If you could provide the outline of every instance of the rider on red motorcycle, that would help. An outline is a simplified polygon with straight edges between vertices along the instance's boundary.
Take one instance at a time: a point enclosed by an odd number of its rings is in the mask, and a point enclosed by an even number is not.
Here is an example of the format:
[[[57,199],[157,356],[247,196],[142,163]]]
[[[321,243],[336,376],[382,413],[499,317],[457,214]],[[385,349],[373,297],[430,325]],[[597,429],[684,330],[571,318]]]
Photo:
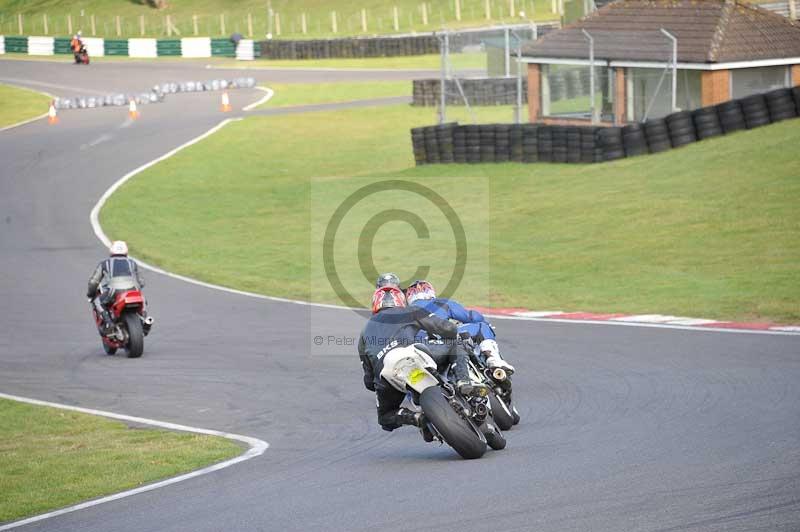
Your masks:
[[[115,293],[120,290],[140,289],[145,286],[136,262],[128,257],[128,247],[124,241],[114,241],[109,248],[110,257],[100,262],[95,269],[88,282],[87,296],[102,319],[101,334],[108,334],[113,329],[114,324],[108,308],[109,303],[113,302]]]

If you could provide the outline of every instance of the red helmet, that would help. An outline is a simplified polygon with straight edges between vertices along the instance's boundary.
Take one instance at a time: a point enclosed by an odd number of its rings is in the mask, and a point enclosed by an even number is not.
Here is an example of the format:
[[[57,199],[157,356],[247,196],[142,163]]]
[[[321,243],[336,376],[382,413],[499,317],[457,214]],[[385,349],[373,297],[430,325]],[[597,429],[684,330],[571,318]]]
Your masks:
[[[427,280],[418,280],[407,287],[405,294],[409,303],[412,303],[417,300],[435,299],[436,295],[434,288]]]
[[[406,307],[406,300],[402,291],[398,288],[394,286],[383,286],[374,292],[372,300],[372,313],[376,314],[382,309],[396,307]]]

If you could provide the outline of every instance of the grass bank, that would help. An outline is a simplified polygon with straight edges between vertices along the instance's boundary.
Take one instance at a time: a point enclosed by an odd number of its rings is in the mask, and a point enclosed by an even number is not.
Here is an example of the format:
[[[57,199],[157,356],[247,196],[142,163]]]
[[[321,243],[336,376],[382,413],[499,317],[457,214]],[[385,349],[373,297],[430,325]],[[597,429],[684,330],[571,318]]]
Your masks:
[[[100,216],[109,235],[127,239],[138,256],[175,271],[215,283],[273,295],[339,302],[327,292],[317,290],[319,262],[314,250],[321,228],[314,225],[313,207],[321,176],[332,197],[338,199],[356,175],[360,182],[398,176],[415,180],[451,178],[455,198],[471,177],[488,183],[490,194],[473,196],[471,207],[488,213],[489,234],[470,242],[472,249],[487,249],[490,272],[488,298],[460,292],[459,297],[471,304],[588,311],[653,312],[725,319],[800,322],[800,213],[800,161],[796,156],[800,121],[791,121],[699,143],[665,153],[598,165],[535,164],[469,165],[434,165],[414,169],[408,129],[434,123],[433,110],[397,106],[278,117],[256,117],[237,123],[136,177],[113,196]],[[383,250],[375,267],[412,275],[419,236],[398,226],[376,235],[373,249]],[[478,109],[482,120],[510,122],[510,108]],[[358,259],[339,266],[350,280],[361,278]],[[439,271],[435,263],[429,277],[442,284],[452,268],[452,261]],[[146,227],[133,226],[129,213],[134,211],[150,220]],[[448,118],[468,122],[464,109]],[[361,280],[360,298],[365,299],[370,287]],[[359,240],[358,228],[352,228],[351,240]]]
[[[48,108],[49,97],[39,92],[12,86],[0,84],[0,128],[2,128],[46,113]]]
[[[237,456],[243,451],[236,443],[223,438],[150,429],[130,428],[121,422],[74,412],[0,399],[0,522],[11,521],[78,503],[82,501],[118,492],[196,469]]]
[[[150,37],[167,37],[165,16],[169,15],[172,23],[182,37],[195,35],[195,23],[200,36],[228,36],[234,31],[249,36],[251,28],[255,39],[263,39],[269,30],[277,38],[313,38],[438,31],[444,26],[452,28],[516,22],[551,20],[558,19],[559,15],[552,12],[551,0],[515,0],[515,14],[510,13],[509,2],[490,0],[488,19],[484,0],[460,0],[460,21],[456,13],[455,2],[444,0],[429,0],[424,18],[420,0],[362,0],[356,3],[345,0],[271,0],[273,18],[268,17],[267,3],[262,0],[240,0],[236,2],[221,0],[169,0],[164,9],[155,10],[144,0],[81,0],[68,2],[64,0],[0,0],[0,34],[14,35],[19,33],[18,15],[23,15],[23,35],[46,35],[44,16],[48,17],[47,28],[50,35],[65,35],[69,33],[68,16],[71,16],[73,32],[81,27],[87,36],[95,35],[110,38],[141,37],[140,17],[144,18],[144,35]],[[397,8],[397,30],[394,25],[393,7]],[[579,0],[567,0],[572,4],[583,6]],[[334,11],[337,21],[335,33],[333,26]],[[362,25],[362,8],[366,27],[366,32]],[[119,17],[119,37],[117,33],[117,17]]]

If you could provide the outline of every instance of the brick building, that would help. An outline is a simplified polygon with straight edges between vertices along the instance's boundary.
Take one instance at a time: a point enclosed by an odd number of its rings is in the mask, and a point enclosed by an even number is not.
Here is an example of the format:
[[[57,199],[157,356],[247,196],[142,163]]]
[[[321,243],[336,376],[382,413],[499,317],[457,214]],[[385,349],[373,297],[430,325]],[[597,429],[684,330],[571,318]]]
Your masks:
[[[677,43],[675,108],[689,110],[781,87],[800,85],[800,23],[740,0],[615,0],[581,20],[523,47],[523,60],[527,65],[529,116],[532,122],[565,123],[585,123],[591,120],[589,41],[594,41],[595,89],[595,120],[605,124],[618,124],[663,116],[672,112],[672,81],[673,36]]]

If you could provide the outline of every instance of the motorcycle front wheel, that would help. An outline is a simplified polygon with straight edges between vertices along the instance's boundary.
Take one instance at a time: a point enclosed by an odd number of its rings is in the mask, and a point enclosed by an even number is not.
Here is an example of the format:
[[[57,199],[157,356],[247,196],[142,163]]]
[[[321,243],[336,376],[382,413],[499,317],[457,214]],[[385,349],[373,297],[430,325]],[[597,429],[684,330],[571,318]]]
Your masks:
[[[127,346],[126,346],[128,358],[137,358],[141,356],[143,352],[143,340],[144,338],[141,320],[138,315],[132,312],[124,313],[124,321],[129,337]]]
[[[476,431],[473,425],[457,413],[443,394],[441,388],[434,386],[424,390],[420,397],[419,402],[424,414],[430,423],[432,423],[439,432],[447,444],[451,447],[464,459],[477,459],[485,454],[487,446],[486,442]]]

